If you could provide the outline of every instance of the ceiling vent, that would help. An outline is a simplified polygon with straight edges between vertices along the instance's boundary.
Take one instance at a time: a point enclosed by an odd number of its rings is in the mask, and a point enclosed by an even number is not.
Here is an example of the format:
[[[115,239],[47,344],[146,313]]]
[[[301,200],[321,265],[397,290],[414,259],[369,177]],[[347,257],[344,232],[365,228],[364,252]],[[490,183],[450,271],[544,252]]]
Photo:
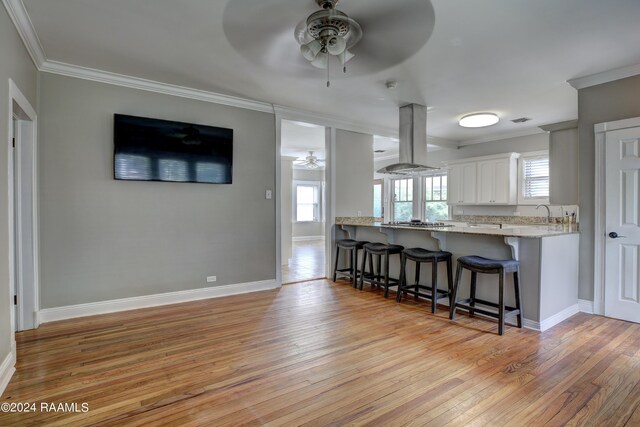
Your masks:
[[[524,123],[529,121],[532,120],[531,118],[523,117],[519,118],[510,121],[514,122],[512,123]]]

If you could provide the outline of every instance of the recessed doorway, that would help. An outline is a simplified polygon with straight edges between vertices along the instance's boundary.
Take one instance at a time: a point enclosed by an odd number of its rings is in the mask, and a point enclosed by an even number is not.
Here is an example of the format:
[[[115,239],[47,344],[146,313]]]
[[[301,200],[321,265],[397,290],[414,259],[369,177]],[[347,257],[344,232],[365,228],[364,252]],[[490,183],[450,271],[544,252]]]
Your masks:
[[[308,123],[281,120],[281,207],[282,283],[287,284],[318,279],[326,277],[325,236],[325,222],[326,218],[325,203],[326,198],[325,177],[325,127]]]

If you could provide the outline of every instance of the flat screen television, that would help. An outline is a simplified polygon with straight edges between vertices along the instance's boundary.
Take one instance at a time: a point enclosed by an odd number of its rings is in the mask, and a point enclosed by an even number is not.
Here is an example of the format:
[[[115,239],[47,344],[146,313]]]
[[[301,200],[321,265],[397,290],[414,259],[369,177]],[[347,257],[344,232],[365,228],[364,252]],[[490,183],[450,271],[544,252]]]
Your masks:
[[[118,180],[185,182],[228,184],[232,184],[233,130],[224,128],[124,115],[114,114],[114,177]]]

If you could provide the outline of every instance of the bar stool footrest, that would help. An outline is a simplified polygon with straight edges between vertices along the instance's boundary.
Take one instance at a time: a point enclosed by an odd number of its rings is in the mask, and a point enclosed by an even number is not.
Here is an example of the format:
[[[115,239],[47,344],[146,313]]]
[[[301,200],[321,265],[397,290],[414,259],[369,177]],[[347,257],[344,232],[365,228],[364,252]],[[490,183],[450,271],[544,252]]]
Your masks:
[[[458,309],[462,309],[468,311],[472,311],[476,313],[482,314],[494,318],[499,319],[499,313],[486,310],[480,307],[476,306],[472,307],[470,304],[472,299],[459,300],[461,301],[456,302],[455,307]],[[505,306],[505,312],[504,314],[505,318],[511,317],[520,314],[520,310],[509,306]],[[475,302],[476,304],[480,304],[498,308],[498,304],[493,303],[489,303],[476,299]]]

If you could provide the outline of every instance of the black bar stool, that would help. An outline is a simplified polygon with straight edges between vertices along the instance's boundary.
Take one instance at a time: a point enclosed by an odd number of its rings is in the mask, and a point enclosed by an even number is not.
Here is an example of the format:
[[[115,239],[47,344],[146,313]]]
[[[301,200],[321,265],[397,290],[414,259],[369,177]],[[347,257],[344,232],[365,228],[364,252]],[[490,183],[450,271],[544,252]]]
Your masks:
[[[403,293],[414,295],[416,300],[420,297],[431,299],[432,303],[432,313],[436,313],[437,301],[441,298],[448,297],[451,306],[451,298],[453,287],[452,262],[452,253],[444,251],[432,251],[421,248],[413,248],[402,250],[400,283],[396,299],[398,303],[401,302]],[[431,286],[423,285],[419,284],[421,263],[431,263],[432,275]],[[447,272],[447,291],[438,289],[438,262],[446,262]],[[416,262],[415,277],[415,283],[408,286],[406,276],[406,267],[407,259]],[[419,292],[426,289],[429,293]]]
[[[361,291],[365,281],[373,286],[383,286],[385,290],[384,297],[388,299],[389,287],[394,286],[399,284],[399,279],[389,277],[389,264],[390,256],[396,254],[400,254],[404,248],[403,246],[390,244],[378,243],[366,243],[363,249],[363,256],[359,287]],[[374,254],[377,258],[377,268],[374,273],[373,258]],[[382,275],[381,266],[383,256],[385,261],[384,275]],[[366,272],[367,257],[369,261],[369,273]]]
[[[357,279],[360,272],[357,268],[357,260],[358,250],[363,249],[363,246],[369,242],[365,241],[359,241],[351,239],[342,239],[336,241],[336,248],[335,261],[333,273],[333,282],[336,282],[338,275],[344,276],[350,278],[354,288],[357,286]],[[348,267],[340,269],[338,269],[340,249],[348,251]]]
[[[494,260],[476,256],[466,256],[458,258],[458,260],[455,283],[453,291],[453,303],[450,308],[450,320],[454,319],[456,309],[461,308],[468,311],[471,317],[476,312],[490,317],[498,319],[498,331],[499,335],[503,335],[504,331],[504,323],[505,317],[517,316],[517,327],[522,328],[522,306],[519,285],[519,270],[520,262],[516,260]],[[477,273],[490,274],[499,274],[499,300],[498,304],[476,298],[476,289]],[[504,286],[505,278],[507,273],[513,273],[515,298],[516,307],[505,307],[504,300]],[[463,268],[471,271],[471,279],[470,298],[459,301],[457,301],[457,295],[460,285]],[[497,313],[482,309],[475,306],[477,303],[483,305],[499,309]]]

